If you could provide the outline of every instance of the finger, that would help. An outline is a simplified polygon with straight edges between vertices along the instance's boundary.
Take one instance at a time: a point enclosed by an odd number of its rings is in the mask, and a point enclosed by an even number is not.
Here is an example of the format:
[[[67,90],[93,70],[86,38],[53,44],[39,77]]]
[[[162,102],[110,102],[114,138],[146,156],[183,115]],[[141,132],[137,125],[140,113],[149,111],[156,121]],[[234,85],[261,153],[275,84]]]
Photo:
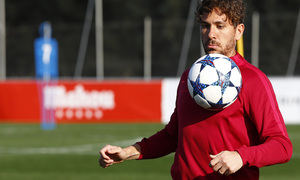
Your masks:
[[[106,151],[102,150],[104,151],[99,151],[100,155],[100,159],[108,159],[106,160],[110,159],[110,157],[106,155]]]
[[[216,165],[220,160],[219,156],[217,155],[209,155],[212,160],[211,160],[209,165],[211,166],[209,167],[212,167]]]
[[[214,172],[218,172],[222,167],[222,164],[220,163],[218,163],[212,167],[214,171]]]
[[[104,168],[105,168],[113,164],[113,160],[111,160],[99,159],[98,163],[99,161],[99,166],[103,167]]]
[[[103,162],[104,161],[99,160],[99,166],[104,167],[102,168],[106,168],[107,167],[107,163]]]
[[[220,168],[219,168],[218,172],[220,173],[218,174],[224,175],[227,171],[228,170],[227,167],[223,166]]]
[[[112,165],[113,164],[108,164],[101,162],[99,162],[99,166],[104,167],[102,168],[106,168]]]
[[[218,162],[214,161],[214,159],[210,161],[209,166],[210,167],[215,171],[213,172],[217,172],[222,166],[222,164]]]
[[[102,162],[99,161],[99,166],[105,168],[106,166],[106,164]]]
[[[113,163],[115,161],[112,159],[101,159],[98,161],[102,160],[101,161],[107,164]]]
[[[103,159],[110,159],[110,157],[105,153],[110,152],[108,151],[112,148],[115,148],[115,146],[107,145],[99,151],[100,154],[100,158],[102,155]]]
[[[234,173],[235,172],[231,172],[227,169],[223,175],[227,176]]]

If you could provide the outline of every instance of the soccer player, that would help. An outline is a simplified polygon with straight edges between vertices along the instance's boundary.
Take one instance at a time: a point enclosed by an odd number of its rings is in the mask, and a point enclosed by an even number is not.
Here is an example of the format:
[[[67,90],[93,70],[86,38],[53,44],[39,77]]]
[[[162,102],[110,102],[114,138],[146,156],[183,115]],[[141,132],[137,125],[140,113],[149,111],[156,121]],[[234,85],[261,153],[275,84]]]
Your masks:
[[[202,43],[207,54],[216,53],[223,54],[229,57],[239,66],[243,80],[242,88],[237,100],[231,105],[221,111],[211,111],[203,109],[190,96],[187,85],[188,69],[183,73],[177,89],[176,106],[168,124],[160,131],[148,138],[145,138],[131,146],[123,148],[109,145],[100,150],[99,165],[105,168],[111,165],[130,159],[148,159],[157,158],[175,152],[174,162],[171,168],[171,175],[173,179],[251,179],[259,179],[259,168],[265,166],[288,162],[292,155],[292,145],[287,133],[283,118],[279,110],[275,95],[269,80],[260,70],[248,63],[235,49],[237,41],[242,37],[244,30],[245,7],[242,0],[203,0],[198,6],[196,16],[201,26]]]

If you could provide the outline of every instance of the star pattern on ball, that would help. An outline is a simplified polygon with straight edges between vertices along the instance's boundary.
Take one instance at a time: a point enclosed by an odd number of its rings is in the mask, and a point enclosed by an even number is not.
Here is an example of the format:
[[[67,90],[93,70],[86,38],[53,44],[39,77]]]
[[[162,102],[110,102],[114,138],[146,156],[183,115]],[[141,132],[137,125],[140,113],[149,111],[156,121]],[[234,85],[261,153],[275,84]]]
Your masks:
[[[212,84],[211,85],[215,86],[219,86],[221,87],[221,91],[223,95],[225,90],[228,87],[235,87],[230,80],[231,72],[230,70],[227,74],[224,74],[221,72],[217,70],[218,76],[219,76],[219,80],[218,80]]]
[[[205,59],[202,60],[197,63],[201,63],[201,67],[200,72],[207,66],[215,67],[214,66],[213,60],[214,62],[214,60],[220,58],[218,57],[212,57],[209,55],[208,54],[205,58]]]
[[[209,87],[209,85],[201,83],[200,82],[199,74],[195,82],[191,82],[191,84],[193,87],[195,91],[194,90],[194,95],[198,94],[203,97],[204,97],[203,93],[203,89],[205,89],[208,85]]]

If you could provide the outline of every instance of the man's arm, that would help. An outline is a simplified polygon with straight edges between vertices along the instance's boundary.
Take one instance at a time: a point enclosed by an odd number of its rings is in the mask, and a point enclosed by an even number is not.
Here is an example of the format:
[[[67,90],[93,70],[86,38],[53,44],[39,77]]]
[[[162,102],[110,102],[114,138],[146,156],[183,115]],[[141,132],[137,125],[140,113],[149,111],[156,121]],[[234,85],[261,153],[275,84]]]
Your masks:
[[[249,78],[247,82],[243,84],[245,93],[245,102],[244,108],[249,118],[255,125],[258,133],[259,133],[260,143],[249,147],[245,145],[235,150],[239,153],[243,160],[243,165],[246,165],[260,167],[282,163],[285,163],[289,161],[292,155],[293,147],[288,135],[284,121],[280,111],[272,85],[268,78],[260,71],[258,69],[252,68],[253,71],[249,71],[247,76],[244,76]]]
[[[125,160],[138,159],[140,155],[141,151],[141,149],[139,145],[138,144],[134,144],[134,145],[128,147],[122,148],[117,146],[107,145],[99,151],[100,155],[99,164],[101,167],[106,168],[114,164],[117,164],[122,162]]]

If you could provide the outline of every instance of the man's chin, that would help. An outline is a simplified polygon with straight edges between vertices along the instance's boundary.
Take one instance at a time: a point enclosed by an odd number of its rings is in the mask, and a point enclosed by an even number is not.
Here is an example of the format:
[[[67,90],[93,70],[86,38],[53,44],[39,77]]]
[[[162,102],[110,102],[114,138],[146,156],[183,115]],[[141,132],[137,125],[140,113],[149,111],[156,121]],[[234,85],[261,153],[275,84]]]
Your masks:
[[[205,54],[222,54],[222,52],[214,50],[210,50],[205,52],[207,53]]]

